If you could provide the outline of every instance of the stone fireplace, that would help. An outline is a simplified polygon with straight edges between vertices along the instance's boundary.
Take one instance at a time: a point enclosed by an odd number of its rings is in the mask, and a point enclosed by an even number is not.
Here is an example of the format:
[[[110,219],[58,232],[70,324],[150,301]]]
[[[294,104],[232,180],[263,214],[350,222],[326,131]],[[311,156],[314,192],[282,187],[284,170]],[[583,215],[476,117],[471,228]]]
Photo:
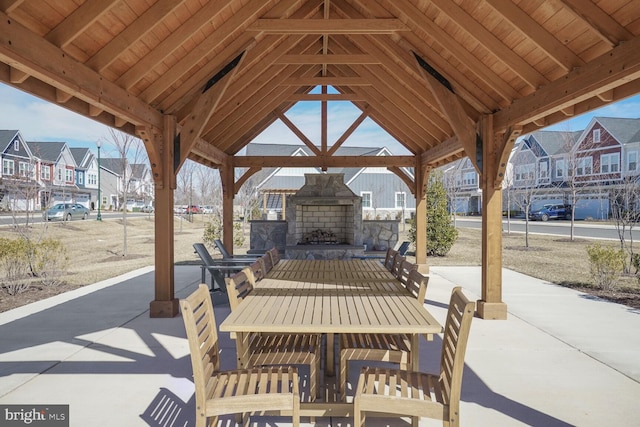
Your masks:
[[[286,217],[287,226],[285,256],[291,259],[334,259],[347,258],[364,253],[364,247],[362,243],[362,213],[361,198],[352,192],[344,183],[344,174],[305,174],[305,183],[298,192],[287,198]]]

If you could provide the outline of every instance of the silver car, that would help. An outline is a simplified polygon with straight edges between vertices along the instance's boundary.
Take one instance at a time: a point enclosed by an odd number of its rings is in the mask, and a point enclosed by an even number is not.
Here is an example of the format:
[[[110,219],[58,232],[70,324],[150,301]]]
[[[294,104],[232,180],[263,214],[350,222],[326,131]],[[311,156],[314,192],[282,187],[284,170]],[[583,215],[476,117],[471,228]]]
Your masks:
[[[89,209],[79,204],[67,203],[61,203],[55,205],[49,209],[44,213],[44,218],[49,221],[55,220],[59,220],[68,221],[74,218],[80,218],[84,220],[88,218],[90,213]]]

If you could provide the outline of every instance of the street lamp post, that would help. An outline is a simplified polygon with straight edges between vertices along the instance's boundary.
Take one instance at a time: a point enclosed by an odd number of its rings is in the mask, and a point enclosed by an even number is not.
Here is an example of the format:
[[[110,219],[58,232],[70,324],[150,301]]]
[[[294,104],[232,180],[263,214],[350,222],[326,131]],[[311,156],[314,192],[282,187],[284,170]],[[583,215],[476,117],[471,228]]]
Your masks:
[[[99,221],[102,221],[101,210],[101,181],[100,176],[101,178],[100,156],[101,142],[98,140],[96,143],[97,147],[98,157],[98,201],[97,199],[98,205],[98,209],[97,218],[95,218]]]

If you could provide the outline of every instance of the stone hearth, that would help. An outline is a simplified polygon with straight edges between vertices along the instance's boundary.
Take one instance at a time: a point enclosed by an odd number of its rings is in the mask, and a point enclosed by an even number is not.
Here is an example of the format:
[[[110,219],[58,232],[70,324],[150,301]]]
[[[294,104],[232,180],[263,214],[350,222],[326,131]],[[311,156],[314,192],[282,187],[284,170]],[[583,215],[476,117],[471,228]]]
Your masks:
[[[287,228],[285,256],[291,259],[330,259],[349,258],[355,255],[361,255],[365,252],[362,240],[362,213],[361,198],[352,192],[344,183],[344,174],[305,174],[305,184],[297,193],[287,198],[286,218]]]

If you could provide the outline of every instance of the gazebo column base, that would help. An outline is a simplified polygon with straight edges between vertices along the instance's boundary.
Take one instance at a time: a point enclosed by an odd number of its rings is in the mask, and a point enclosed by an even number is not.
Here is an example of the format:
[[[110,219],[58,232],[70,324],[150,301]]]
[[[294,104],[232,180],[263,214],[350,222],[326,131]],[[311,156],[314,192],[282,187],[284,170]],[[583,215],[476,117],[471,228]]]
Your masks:
[[[179,312],[179,300],[177,299],[167,300],[157,300],[151,301],[150,306],[150,318],[172,318],[176,316]]]
[[[482,300],[477,300],[477,312],[479,317],[486,320],[507,320],[507,307],[506,303],[502,302],[493,303]]]

